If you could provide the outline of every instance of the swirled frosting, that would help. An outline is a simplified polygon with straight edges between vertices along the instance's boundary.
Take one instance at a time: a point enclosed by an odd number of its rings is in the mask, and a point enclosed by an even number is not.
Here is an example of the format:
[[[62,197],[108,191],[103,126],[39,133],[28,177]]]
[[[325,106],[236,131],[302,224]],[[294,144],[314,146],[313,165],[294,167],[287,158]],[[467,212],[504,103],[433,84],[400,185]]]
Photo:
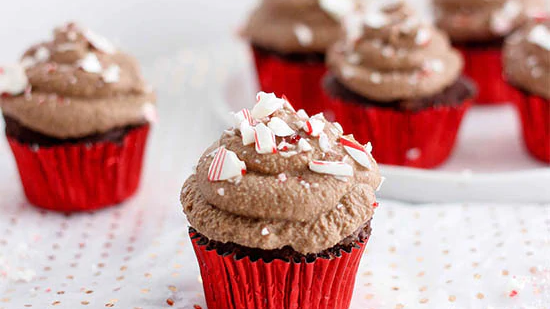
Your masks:
[[[339,19],[354,7],[354,0],[263,0],[258,8],[253,11],[244,29],[244,34],[254,44],[283,53],[325,52],[330,45],[335,42],[340,32]]]
[[[440,28],[447,32],[453,41],[460,42],[466,42],[485,41],[505,37],[524,23],[528,15],[535,14],[543,11],[544,5],[544,1],[538,0],[434,0],[436,23]]]
[[[223,242],[233,242],[244,246],[269,250],[289,246],[303,254],[318,253],[335,245],[354,232],[371,219],[376,202],[374,193],[381,181],[377,165],[370,153],[370,145],[366,147],[357,143],[352,136],[345,136],[338,124],[328,122],[321,114],[310,117],[302,110],[295,112],[289,103],[270,94],[259,93],[259,101],[251,112],[244,110],[237,114],[237,128],[226,131],[200,158],[196,171],[184,184],[181,199],[186,214],[192,227],[211,239]]]
[[[62,139],[81,137],[105,132],[118,127],[141,124],[153,120],[155,112],[155,95],[143,80],[136,60],[130,56],[117,50],[109,41],[88,29],[82,28],[72,22],[54,30],[54,40],[30,47],[24,54],[21,63],[28,80],[28,85],[19,83],[16,91],[12,91],[0,100],[0,105],[4,113],[20,122],[24,126],[46,135]],[[11,81],[17,75],[11,74]]]
[[[368,6],[363,10],[356,11],[345,20],[346,36],[329,49],[327,61],[330,70],[342,84],[351,90],[370,99],[385,102],[397,100],[418,99],[439,93],[457,80],[461,73],[463,62],[458,52],[452,49],[446,35],[431,25],[422,23],[410,8],[401,2],[384,6]]]
[[[504,62],[505,74],[509,82],[524,90],[541,96],[550,100],[550,19],[543,22],[532,22],[521,28],[507,39],[504,48]]]

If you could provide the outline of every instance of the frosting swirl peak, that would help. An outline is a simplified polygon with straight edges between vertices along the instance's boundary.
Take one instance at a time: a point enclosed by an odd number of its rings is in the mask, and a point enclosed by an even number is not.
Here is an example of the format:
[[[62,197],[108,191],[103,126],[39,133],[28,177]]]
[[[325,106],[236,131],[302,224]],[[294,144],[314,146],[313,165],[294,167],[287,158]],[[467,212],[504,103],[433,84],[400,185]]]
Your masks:
[[[147,113],[154,109],[155,96],[143,80],[138,64],[134,58],[117,50],[108,40],[88,29],[81,27],[74,23],[69,23],[54,30],[54,40],[32,46],[24,53],[21,62],[28,80],[25,94],[11,93],[12,97],[1,99],[0,105],[5,113],[32,130],[61,139],[74,138],[105,132],[114,128],[145,123],[149,121]]]
[[[196,173],[187,180],[182,191],[182,204],[192,226],[207,237],[222,242],[231,242],[250,247],[269,250],[289,246],[302,253],[316,253],[333,246],[354,232],[371,218],[375,201],[374,192],[381,180],[376,163],[370,154],[370,146],[365,147],[356,142],[352,136],[344,136],[340,126],[329,122],[321,114],[310,117],[302,110],[296,112],[286,100],[277,98],[272,94],[259,93],[258,102],[251,111],[245,109],[236,114],[236,128],[225,132],[220,139],[206,151],[199,161]]]
[[[401,1],[388,5],[372,4],[354,12],[343,21],[346,29],[346,37],[335,44],[328,52],[328,64],[331,71],[339,81],[352,90],[370,99],[383,102],[410,99],[417,99],[436,94],[455,82],[461,73],[463,63],[459,53],[451,48],[448,38],[440,31],[431,25],[422,22],[412,10]]]

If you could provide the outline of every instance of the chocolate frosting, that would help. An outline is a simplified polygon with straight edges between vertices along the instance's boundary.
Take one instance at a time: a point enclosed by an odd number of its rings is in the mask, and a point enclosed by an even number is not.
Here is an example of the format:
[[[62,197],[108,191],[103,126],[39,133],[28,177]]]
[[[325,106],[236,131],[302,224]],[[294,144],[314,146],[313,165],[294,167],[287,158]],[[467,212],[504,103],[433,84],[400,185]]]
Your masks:
[[[351,9],[353,0],[263,0],[259,6],[252,13],[244,29],[244,35],[255,45],[285,53],[325,52],[328,47],[335,41],[340,33],[339,19],[347,10]]]
[[[531,22],[517,31],[506,40],[504,51],[504,62],[505,74],[509,82],[522,89],[550,100],[550,20],[542,22]]]
[[[250,145],[244,145],[242,129],[233,129],[225,132],[220,139],[209,148],[200,159],[195,174],[190,177],[183,186],[181,200],[190,223],[198,231],[211,239],[222,242],[230,242],[249,247],[270,250],[289,246],[302,254],[317,253],[333,246],[354,232],[371,219],[376,201],[374,192],[380,184],[381,178],[376,163],[368,151],[351,137],[343,137],[340,126],[327,121],[320,115],[305,118],[303,111],[297,114],[288,104],[265,118],[257,119],[256,129],[274,118],[282,120],[294,133],[286,137],[275,137],[275,143],[279,149],[276,153],[261,154],[256,150],[258,139]],[[221,146],[237,155],[238,159],[244,161],[247,174],[222,181],[213,181],[209,178],[211,166],[216,166],[216,156],[213,152]],[[348,176],[337,176],[320,172],[312,164],[317,161],[346,165],[338,171],[351,172]],[[357,146],[364,160],[356,161],[342,145],[343,139]],[[315,137],[306,133],[309,123],[324,124],[320,134]],[[305,141],[310,147],[302,145]]]
[[[439,27],[448,33],[451,38],[454,42],[471,42],[488,41],[500,38],[505,37],[524,23],[528,15],[542,12],[544,8],[544,0],[434,0],[436,22]]]
[[[15,119],[23,125],[42,134],[62,139],[75,138],[106,132],[112,129],[152,121],[155,111],[155,95],[143,80],[136,60],[130,56],[117,50],[104,38],[87,29],[79,27],[72,22],[62,27],[55,29],[53,41],[45,42],[29,48],[24,54],[21,63],[25,70],[29,83],[24,93],[5,97],[0,100],[0,105],[5,114]]]
[[[368,6],[363,10],[357,11],[344,21],[346,28],[346,36],[329,49],[327,60],[329,68],[339,81],[351,90],[370,99],[385,102],[397,100],[416,99],[435,95],[454,83],[460,75],[463,64],[462,58],[457,51],[452,49],[446,35],[431,25],[421,22],[416,14],[401,1],[390,5],[382,6]]]

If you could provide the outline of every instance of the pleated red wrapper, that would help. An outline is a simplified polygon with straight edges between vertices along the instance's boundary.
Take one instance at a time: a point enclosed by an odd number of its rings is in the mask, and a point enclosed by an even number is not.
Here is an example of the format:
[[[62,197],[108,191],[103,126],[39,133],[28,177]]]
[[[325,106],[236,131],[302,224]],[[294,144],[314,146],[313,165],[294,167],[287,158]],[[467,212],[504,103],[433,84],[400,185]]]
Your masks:
[[[321,81],[327,70],[326,66],[324,62],[302,62],[286,60],[276,55],[268,53],[253,47],[252,49],[253,53],[260,87],[262,91],[275,94],[280,97],[284,95],[294,104],[297,106],[304,104],[312,105],[320,99],[321,91]],[[319,112],[317,107],[306,112],[313,114]]]
[[[318,257],[312,261],[285,261],[277,259],[267,263],[261,259],[253,261],[248,257],[238,259],[234,253],[219,253],[215,250],[208,250],[206,244],[201,244],[201,235],[191,231],[190,235],[199,264],[208,309],[349,309],[354,288],[356,275],[368,238],[356,245],[350,252],[342,251],[339,256],[328,259]]]
[[[550,164],[550,100],[544,98],[539,96],[526,94],[528,93],[517,91],[517,93],[515,102],[519,112],[521,119],[523,136],[525,145],[530,154],[539,160]]]
[[[476,101],[479,104],[500,104],[512,102],[514,95],[504,78],[503,72],[502,55],[502,48],[498,47],[489,47],[485,48],[479,47],[454,46],[462,53],[464,60],[464,74],[475,81],[478,86],[478,95]]]
[[[64,212],[81,211],[89,211],[120,203],[135,193],[139,185],[145,148],[150,125],[146,125],[132,130],[126,135],[121,143],[105,142],[86,144],[63,145],[43,148],[27,144],[23,144],[8,136],[8,141],[15,157],[25,194],[30,203],[36,206],[51,210]]]

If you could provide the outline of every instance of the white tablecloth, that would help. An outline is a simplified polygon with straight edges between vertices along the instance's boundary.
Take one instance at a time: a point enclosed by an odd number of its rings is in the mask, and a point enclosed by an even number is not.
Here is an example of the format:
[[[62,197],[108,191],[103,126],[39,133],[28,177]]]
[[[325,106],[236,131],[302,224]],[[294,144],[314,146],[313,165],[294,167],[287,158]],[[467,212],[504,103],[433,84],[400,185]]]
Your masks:
[[[202,150],[219,135],[224,126],[219,118],[227,107],[218,105],[237,91],[252,92],[253,85],[245,86],[238,82],[242,73],[242,60],[224,56],[226,51],[212,55],[200,50],[186,50],[146,65],[146,74],[159,91],[160,123],[156,126],[152,137],[141,191],[138,196],[122,206],[90,214],[66,215],[39,210],[27,204],[24,198],[12,157],[4,138],[0,137],[0,309],[41,308],[172,308],[187,309],[197,305],[205,308],[197,265],[187,234],[187,224],[178,201],[180,187]],[[373,222],[373,234],[360,268],[352,308],[357,309],[432,308],[489,309],[550,308],[550,205],[496,205],[485,204],[455,205],[413,205],[391,201],[382,201]]]

